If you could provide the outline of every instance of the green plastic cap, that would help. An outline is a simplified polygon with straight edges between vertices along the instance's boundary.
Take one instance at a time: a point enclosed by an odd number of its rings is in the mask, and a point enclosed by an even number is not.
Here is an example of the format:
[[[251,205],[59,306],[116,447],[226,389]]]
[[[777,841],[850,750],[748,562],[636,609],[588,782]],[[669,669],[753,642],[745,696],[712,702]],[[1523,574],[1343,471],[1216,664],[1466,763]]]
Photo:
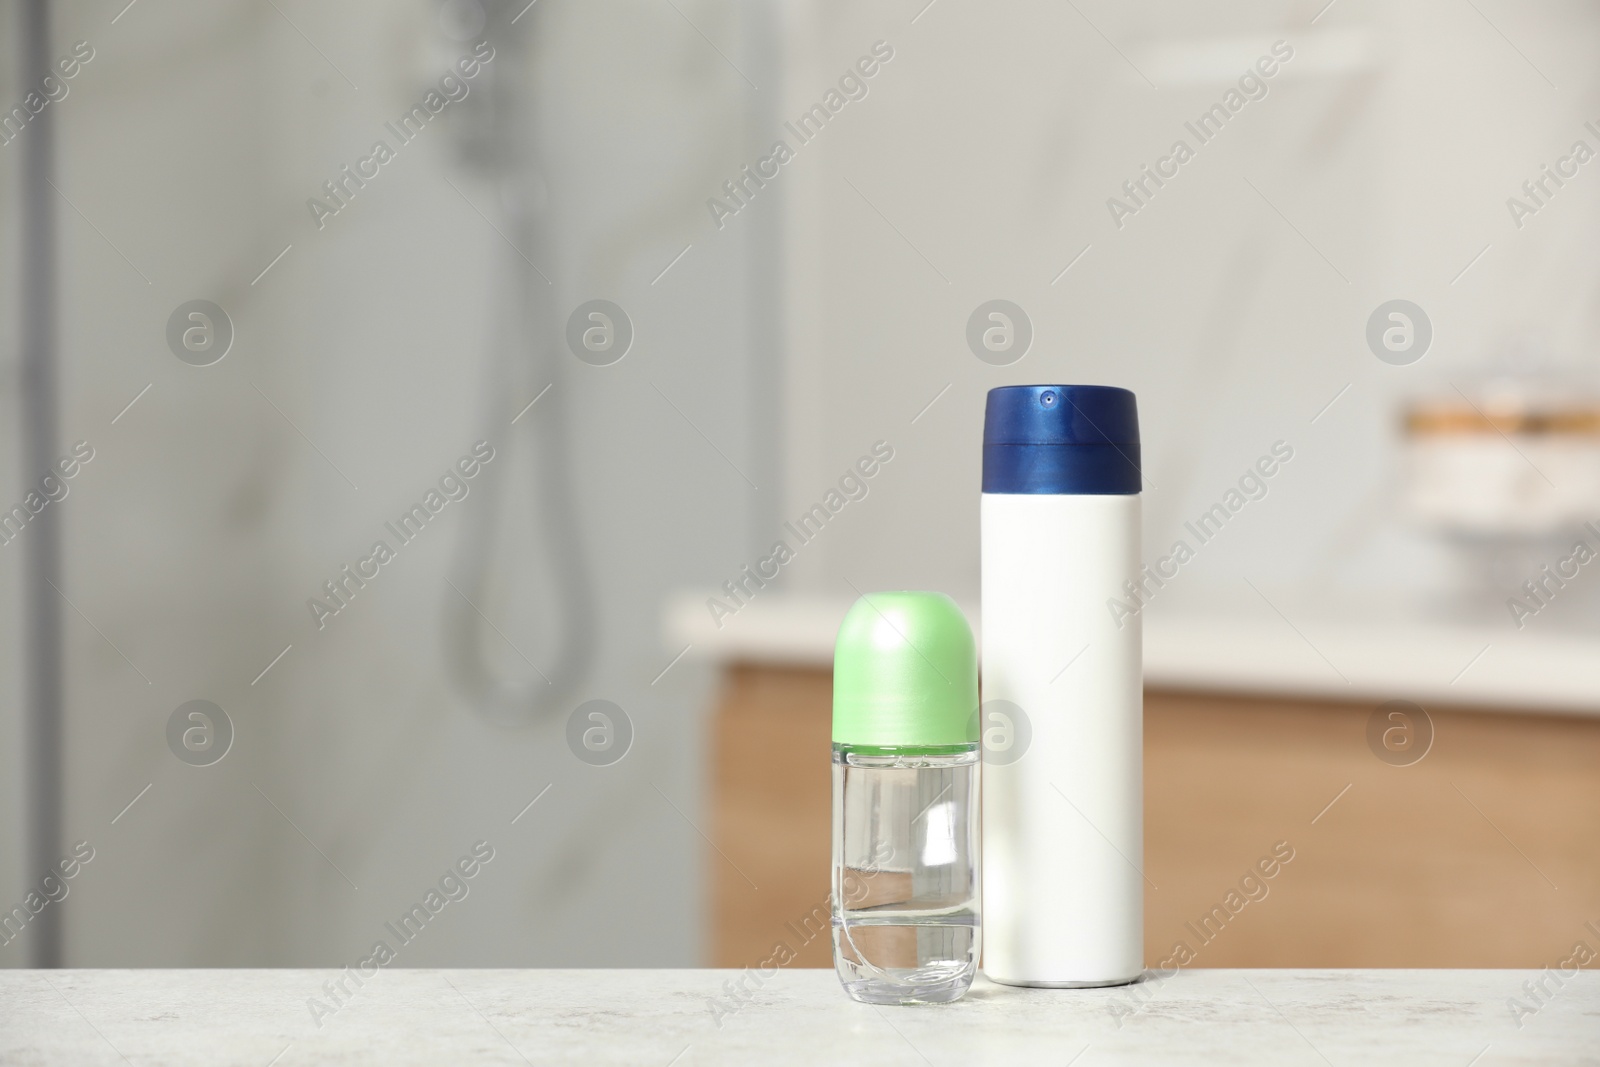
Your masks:
[[[869,594],[856,601],[840,625],[835,648],[832,740],[836,744],[893,748],[933,748],[973,744],[978,741],[978,670],[975,643],[968,622],[952,598],[936,592],[901,591]]]

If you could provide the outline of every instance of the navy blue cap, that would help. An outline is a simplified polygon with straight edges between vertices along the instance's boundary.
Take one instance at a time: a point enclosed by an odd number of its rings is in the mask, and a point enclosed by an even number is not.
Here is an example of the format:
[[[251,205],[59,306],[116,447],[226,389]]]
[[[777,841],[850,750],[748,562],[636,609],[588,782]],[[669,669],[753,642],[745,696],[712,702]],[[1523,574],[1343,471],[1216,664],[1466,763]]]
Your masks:
[[[983,493],[1022,494],[1128,495],[1141,492],[1139,433],[1135,394],[1123,388],[1092,385],[1028,385],[999,387],[988,391],[984,426],[982,489]]]

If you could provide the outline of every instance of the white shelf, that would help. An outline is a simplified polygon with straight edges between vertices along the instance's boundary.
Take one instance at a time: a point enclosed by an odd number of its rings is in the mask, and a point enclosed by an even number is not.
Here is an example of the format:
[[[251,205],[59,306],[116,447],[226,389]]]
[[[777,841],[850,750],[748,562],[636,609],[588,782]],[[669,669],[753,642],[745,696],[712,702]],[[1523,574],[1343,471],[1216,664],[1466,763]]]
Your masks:
[[[1406,623],[1319,619],[1301,609],[1289,612],[1293,625],[1263,606],[1260,615],[1147,612],[1145,623],[1145,678],[1148,685],[1165,688],[1358,701],[1409,700],[1427,706],[1490,707],[1503,710],[1600,716],[1600,638],[1556,631],[1420,622]],[[757,598],[718,626],[711,619],[704,592],[681,592],[664,607],[665,642],[675,651],[690,645],[689,657],[825,668],[831,663],[834,637],[851,599],[793,595]],[[962,604],[975,630],[979,630],[976,604]]]

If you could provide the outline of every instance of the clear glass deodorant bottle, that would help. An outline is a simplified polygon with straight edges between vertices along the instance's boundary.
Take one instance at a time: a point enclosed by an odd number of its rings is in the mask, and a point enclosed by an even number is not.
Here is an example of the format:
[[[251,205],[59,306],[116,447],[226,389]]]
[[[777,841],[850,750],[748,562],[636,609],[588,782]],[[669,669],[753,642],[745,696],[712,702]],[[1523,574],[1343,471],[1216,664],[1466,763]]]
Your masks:
[[[977,661],[971,630],[956,603],[940,593],[890,592],[863,596],[848,612],[837,637],[834,667],[833,745],[832,916],[835,968],[847,994],[860,1002],[886,1004],[953,1001],[973,983],[980,951],[980,885],[978,823],[981,755],[978,740]]]

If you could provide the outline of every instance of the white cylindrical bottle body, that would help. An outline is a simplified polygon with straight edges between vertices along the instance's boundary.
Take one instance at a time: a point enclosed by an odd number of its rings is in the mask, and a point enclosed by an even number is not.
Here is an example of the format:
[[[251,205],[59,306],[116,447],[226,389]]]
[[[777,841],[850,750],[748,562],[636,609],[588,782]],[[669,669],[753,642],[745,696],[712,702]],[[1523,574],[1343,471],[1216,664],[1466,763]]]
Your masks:
[[[981,678],[985,743],[982,811],[984,971],[992,980],[1008,984],[1069,987],[1112,985],[1136,980],[1143,970],[1142,641],[1140,619],[1124,583],[1140,581],[1140,495],[984,493],[981,499]]]

